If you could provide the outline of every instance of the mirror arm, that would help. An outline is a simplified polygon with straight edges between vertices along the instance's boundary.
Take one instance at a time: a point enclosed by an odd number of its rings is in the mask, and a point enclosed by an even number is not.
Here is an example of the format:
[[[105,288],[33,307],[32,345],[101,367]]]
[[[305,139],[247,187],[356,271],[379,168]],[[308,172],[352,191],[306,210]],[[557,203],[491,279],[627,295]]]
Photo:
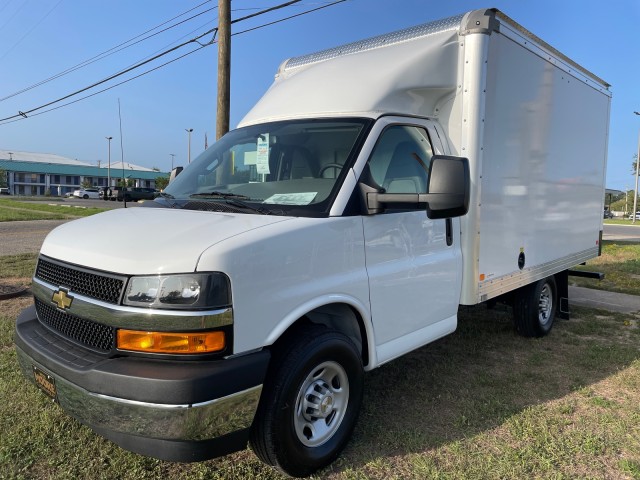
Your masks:
[[[365,200],[366,205],[364,206],[366,210],[367,215],[372,215],[380,213],[384,210],[383,206],[379,203],[378,196],[380,195],[379,190],[364,183],[360,181],[359,186],[361,194],[361,198]]]

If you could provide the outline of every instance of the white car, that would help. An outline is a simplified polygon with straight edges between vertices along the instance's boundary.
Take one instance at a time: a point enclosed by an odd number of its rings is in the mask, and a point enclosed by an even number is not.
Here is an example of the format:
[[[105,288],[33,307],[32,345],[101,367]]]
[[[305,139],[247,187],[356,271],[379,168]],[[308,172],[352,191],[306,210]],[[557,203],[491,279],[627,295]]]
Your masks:
[[[99,197],[99,189],[97,188],[85,188],[87,189],[82,189],[76,190],[73,192],[73,196],[79,198],[87,199],[91,198],[98,199]]]

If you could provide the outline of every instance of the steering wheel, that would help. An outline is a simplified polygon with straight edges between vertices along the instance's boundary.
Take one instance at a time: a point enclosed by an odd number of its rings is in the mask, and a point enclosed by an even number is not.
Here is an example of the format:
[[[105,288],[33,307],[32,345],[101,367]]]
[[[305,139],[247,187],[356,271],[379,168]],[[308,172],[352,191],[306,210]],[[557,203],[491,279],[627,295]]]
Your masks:
[[[336,163],[329,163],[322,167],[319,172],[319,176],[322,178],[325,171],[331,168],[333,168],[337,169],[336,176],[342,170],[343,166],[343,165]]]

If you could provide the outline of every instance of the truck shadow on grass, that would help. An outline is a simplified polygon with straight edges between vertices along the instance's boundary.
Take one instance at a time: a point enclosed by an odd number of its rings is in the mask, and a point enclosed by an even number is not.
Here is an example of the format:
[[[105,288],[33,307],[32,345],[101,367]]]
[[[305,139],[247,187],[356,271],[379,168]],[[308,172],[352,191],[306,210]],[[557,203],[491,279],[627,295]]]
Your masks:
[[[394,361],[368,374],[363,409],[352,441],[338,462],[324,472],[353,471],[366,472],[373,477],[406,469],[408,478],[415,476],[416,458],[424,471],[438,471],[443,464],[470,461],[454,456],[448,459],[441,447],[458,449],[459,443],[507,424],[505,435],[517,435],[518,416],[532,409],[577,392],[587,395],[591,386],[627,368],[640,357],[638,328],[630,316],[588,309],[572,308],[572,320],[557,322],[549,336],[539,339],[528,339],[519,336],[513,331],[509,308],[500,306],[494,309],[478,306],[461,311],[458,331],[452,335]],[[501,449],[499,441],[481,439],[475,442],[488,443],[486,453]],[[574,422],[575,409],[570,403],[566,410],[564,422]],[[527,435],[536,435],[536,428],[532,429]],[[475,454],[483,455],[482,447]]]

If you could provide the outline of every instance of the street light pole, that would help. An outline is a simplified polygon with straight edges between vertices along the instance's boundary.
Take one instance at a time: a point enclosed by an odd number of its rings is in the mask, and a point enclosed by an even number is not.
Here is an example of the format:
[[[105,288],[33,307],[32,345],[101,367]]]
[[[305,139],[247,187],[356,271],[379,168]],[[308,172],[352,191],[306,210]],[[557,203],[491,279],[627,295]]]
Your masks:
[[[108,175],[107,190],[111,188],[110,181],[111,183],[110,176],[110,150],[110,144],[113,137],[111,136],[106,136],[108,137],[104,137],[108,140]],[[105,192],[105,197],[106,195],[106,190]]]
[[[171,157],[171,171],[173,171],[174,167],[174,160],[175,154],[169,154]]]
[[[637,207],[638,195],[638,185],[640,157],[640,131],[639,129],[637,156],[635,164],[635,185],[634,200],[634,204],[632,213],[633,217],[632,223],[635,224],[636,218]],[[634,110],[634,114],[635,114],[640,116],[640,112]]]
[[[193,128],[189,128],[191,129],[185,129],[185,130],[188,134],[188,162],[190,165],[191,153],[191,133],[193,132]]]

